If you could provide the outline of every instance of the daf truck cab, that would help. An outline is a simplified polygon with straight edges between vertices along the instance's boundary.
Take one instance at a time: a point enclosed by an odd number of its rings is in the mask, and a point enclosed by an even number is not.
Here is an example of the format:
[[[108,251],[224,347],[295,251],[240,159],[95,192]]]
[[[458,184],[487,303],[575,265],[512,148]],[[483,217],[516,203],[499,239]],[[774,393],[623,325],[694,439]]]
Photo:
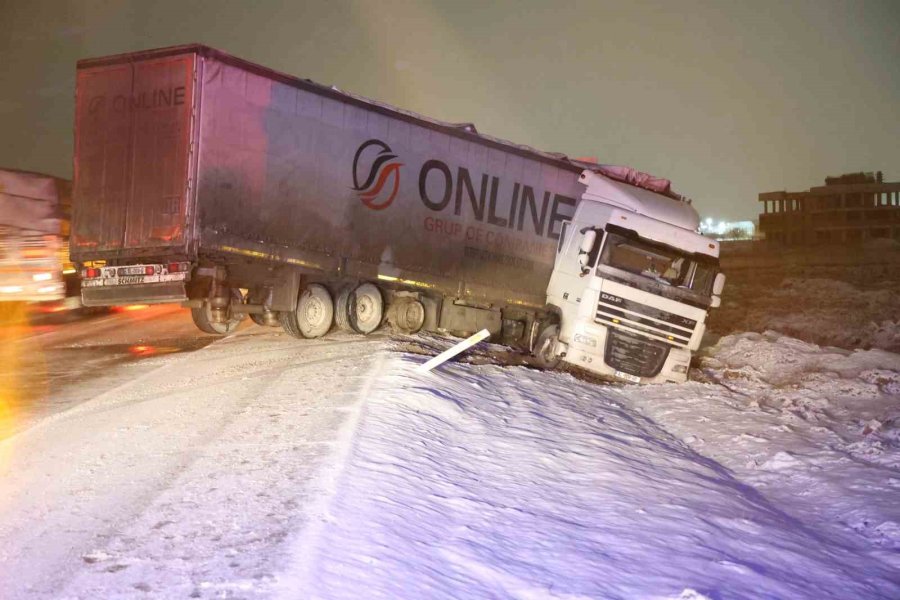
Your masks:
[[[596,374],[638,383],[686,382],[692,353],[699,348],[709,309],[718,306],[725,279],[718,269],[719,242],[698,234],[699,216],[689,202],[616,181],[586,169],[579,179],[587,188],[571,220],[564,222],[547,294],[548,305],[558,316],[558,323],[545,328],[536,342],[536,355],[547,367],[563,361]]]

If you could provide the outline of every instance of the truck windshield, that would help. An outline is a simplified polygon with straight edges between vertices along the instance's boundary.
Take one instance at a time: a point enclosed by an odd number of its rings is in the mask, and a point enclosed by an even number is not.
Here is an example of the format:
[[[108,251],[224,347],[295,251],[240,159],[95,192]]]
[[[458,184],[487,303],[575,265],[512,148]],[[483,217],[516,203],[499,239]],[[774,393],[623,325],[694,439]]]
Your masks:
[[[690,291],[703,296],[709,296],[717,269],[713,258],[709,262],[697,260],[694,256],[680,252],[673,248],[643,240],[630,238],[608,232],[600,263],[651,279],[663,285]]]

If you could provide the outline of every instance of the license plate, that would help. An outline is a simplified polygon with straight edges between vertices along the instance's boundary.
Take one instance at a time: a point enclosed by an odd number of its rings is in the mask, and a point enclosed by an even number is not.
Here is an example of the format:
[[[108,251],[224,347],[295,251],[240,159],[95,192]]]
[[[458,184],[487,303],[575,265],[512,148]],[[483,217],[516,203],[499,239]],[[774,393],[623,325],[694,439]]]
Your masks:
[[[640,377],[619,371],[615,371],[614,375],[617,377],[633,383],[640,383],[641,379]]]
[[[82,287],[96,287],[126,285],[144,284],[177,281],[183,281],[187,279],[187,273],[183,272],[166,274],[111,277],[106,277],[94,279],[87,279],[82,281]]]

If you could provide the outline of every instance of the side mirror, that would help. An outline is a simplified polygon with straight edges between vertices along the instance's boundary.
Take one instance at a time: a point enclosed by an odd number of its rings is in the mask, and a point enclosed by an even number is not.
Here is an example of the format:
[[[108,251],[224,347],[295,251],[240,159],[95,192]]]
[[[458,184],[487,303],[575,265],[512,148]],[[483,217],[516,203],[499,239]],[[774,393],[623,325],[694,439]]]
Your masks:
[[[592,229],[585,232],[580,247],[580,252],[584,255],[589,254],[594,247],[596,241],[597,235],[597,231]]]
[[[717,295],[714,295],[711,297],[710,308],[717,308],[721,306],[721,297]]]
[[[724,273],[718,273],[715,278],[713,286],[713,292],[712,292],[714,296],[720,296],[724,288],[726,277]]]

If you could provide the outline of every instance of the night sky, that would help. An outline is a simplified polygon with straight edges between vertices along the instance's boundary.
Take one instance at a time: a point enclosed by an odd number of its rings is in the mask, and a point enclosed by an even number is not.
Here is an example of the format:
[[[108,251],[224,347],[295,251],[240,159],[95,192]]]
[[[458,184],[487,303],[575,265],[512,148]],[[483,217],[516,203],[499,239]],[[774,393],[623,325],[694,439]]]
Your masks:
[[[692,197],[704,217],[753,218],[758,212],[758,192],[821,185],[825,176],[860,170],[883,170],[887,180],[900,180],[900,0],[840,2],[830,0],[718,2],[675,0],[656,2],[406,2],[392,1],[266,2],[162,0],[118,1],[0,0],[0,165],[71,177],[74,76],[76,59],[193,42],[204,43],[261,64],[448,121],[475,123],[479,131],[545,150],[599,158],[603,163],[626,164],[673,180],[676,191]]]

